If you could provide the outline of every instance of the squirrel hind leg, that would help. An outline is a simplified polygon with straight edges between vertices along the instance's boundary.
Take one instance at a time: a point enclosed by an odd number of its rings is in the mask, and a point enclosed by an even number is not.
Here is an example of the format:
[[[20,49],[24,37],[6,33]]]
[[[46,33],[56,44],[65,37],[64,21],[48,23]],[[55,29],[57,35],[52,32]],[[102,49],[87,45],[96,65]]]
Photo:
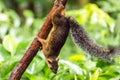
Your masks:
[[[42,48],[46,46],[47,46],[48,43],[47,40],[40,38],[37,36],[37,40],[42,44]]]

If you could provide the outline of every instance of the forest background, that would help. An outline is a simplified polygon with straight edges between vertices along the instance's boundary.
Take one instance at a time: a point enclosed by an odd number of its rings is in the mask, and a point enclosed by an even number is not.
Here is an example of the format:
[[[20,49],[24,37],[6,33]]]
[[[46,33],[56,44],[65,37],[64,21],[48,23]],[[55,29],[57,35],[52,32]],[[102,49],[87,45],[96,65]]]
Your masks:
[[[0,0],[0,80],[8,80],[10,75],[12,71],[16,65],[20,60],[31,43],[35,37],[38,33],[49,12],[53,5],[54,0]],[[51,72],[47,65],[42,51],[39,51],[25,72],[22,77],[21,80],[119,80],[120,78],[120,59],[119,57],[115,59],[116,63],[108,63],[97,58],[93,57],[88,54],[87,54],[80,48],[75,45],[72,40],[70,34],[67,40],[67,41],[62,49],[60,54],[59,69],[57,75]],[[94,41],[105,48],[112,45],[117,47],[120,43],[120,10],[119,6],[120,4],[120,0],[68,0],[68,2],[66,6],[66,15],[74,17],[86,30]]]

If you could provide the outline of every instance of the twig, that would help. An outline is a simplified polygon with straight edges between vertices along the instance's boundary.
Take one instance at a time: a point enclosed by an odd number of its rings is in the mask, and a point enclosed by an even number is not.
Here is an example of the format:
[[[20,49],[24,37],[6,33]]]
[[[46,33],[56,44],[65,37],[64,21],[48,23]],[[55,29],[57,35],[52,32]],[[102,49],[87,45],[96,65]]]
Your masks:
[[[21,77],[24,72],[32,60],[35,56],[42,45],[38,42],[36,38],[35,38],[32,43],[28,49],[25,54],[17,65],[12,72],[10,76],[10,80],[20,80]],[[40,36],[38,37],[46,39],[52,27],[51,18],[52,17],[50,17],[53,12],[59,7],[55,5],[54,5],[49,14],[48,15],[48,16],[43,25],[40,31],[37,36]],[[60,0],[65,7],[67,0]]]

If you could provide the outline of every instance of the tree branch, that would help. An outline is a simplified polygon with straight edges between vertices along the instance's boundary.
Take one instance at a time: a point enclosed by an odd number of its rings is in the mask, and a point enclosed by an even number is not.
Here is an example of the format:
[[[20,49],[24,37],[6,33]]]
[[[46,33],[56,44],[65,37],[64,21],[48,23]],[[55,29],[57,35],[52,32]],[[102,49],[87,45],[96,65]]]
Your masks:
[[[24,72],[30,63],[37,53],[41,46],[42,48],[42,45],[38,42],[36,38],[35,38],[28,49],[25,54],[17,65],[14,69],[10,76],[10,80],[20,80],[21,77]],[[38,37],[46,39],[52,27],[51,19],[50,15],[51,16],[54,11],[59,7],[55,5],[54,5],[49,14],[48,15],[48,16],[41,29],[37,36],[40,36]],[[60,0],[65,7],[67,0]]]

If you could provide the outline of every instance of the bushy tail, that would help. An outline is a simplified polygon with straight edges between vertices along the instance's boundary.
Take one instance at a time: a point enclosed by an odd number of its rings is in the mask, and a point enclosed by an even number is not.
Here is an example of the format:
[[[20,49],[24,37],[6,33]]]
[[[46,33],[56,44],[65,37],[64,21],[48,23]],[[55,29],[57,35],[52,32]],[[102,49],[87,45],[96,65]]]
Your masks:
[[[89,53],[91,55],[102,59],[109,62],[114,61],[114,57],[117,57],[115,56],[120,54],[120,47],[113,47],[106,49],[105,49],[102,47],[101,47],[98,45],[91,39],[90,38],[87,33],[83,28],[83,27],[80,26],[77,21],[76,21],[72,18],[69,19],[70,29],[71,35],[75,43],[79,46],[85,51]]]

